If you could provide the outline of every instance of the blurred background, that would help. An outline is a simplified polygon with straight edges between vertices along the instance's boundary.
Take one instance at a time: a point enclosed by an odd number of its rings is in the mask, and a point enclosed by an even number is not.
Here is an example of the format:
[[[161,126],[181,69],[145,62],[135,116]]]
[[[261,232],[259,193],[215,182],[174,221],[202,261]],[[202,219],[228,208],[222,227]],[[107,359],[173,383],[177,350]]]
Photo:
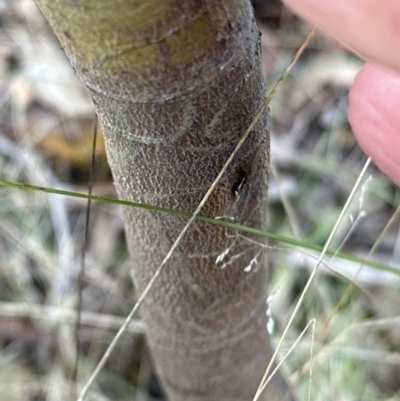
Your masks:
[[[284,363],[283,369],[300,400],[307,400],[311,376],[311,399],[316,400],[400,400],[400,220],[395,212],[400,202],[400,190],[372,165],[367,171],[329,248],[352,255],[346,258],[326,257],[298,313],[280,352],[281,359],[310,321],[315,321]],[[277,342],[320,254],[315,248],[324,245],[367,159],[356,143],[347,119],[347,97],[352,81],[364,62],[321,35],[316,35],[270,105],[271,177],[269,196],[269,231],[293,239],[298,246],[272,240],[268,249],[270,267],[273,271],[268,302],[273,341]],[[76,352],[75,311],[78,299],[78,282],[85,231],[86,199],[11,188],[3,183],[0,187],[0,399],[12,401],[73,400]],[[95,116],[91,102],[64,55],[58,42],[32,0],[0,0],[0,180],[88,193]],[[119,205],[92,201],[83,285],[78,380],[83,384],[134,304],[135,294],[131,279]],[[144,336],[144,325],[137,316],[93,387],[88,400],[164,400],[163,395],[153,371]],[[311,29],[296,18],[277,1],[252,1],[262,36],[263,68],[267,88],[272,89]],[[106,159],[102,138],[99,134],[96,146],[93,193],[100,196],[116,196]],[[351,256],[367,257],[377,263],[372,267],[351,260]]]

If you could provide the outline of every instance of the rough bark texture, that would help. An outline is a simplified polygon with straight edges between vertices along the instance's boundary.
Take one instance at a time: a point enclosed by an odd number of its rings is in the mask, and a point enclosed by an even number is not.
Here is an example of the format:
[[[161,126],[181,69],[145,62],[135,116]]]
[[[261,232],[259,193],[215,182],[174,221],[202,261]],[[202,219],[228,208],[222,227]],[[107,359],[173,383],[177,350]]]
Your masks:
[[[259,35],[249,2],[237,0],[121,0],[117,1],[85,0],[36,0],[54,29],[77,74],[86,85],[93,99],[105,137],[109,162],[120,198],[189,211],[194,210],[264,101],[260,61]],[[185,237],[142,307],[142,315],[147,325],[147,336],[158,373],[171,401],[247,401],[252,399],[271,356],[271,349],[266,328],[266,292],[267,272],[263,264],[264,254],[259,246],[220,227],[196,221]],[[229,216],[244,224],[265,229],[265,217],[269,149],[268,118],[266,114],[243,147],[202,212],[210,217]],[[186,222],[179,217],[126,207],[124,211],[128,245],[132,256],[134,282],[139,292],[144,289]],[[278,374],[266,392],[265,400],[285,400],[286,385]],[[255,256],[258,262],[248,273],[244,270]],[[216,263],[217,256],[230,247],[229,252],[221,262]]]

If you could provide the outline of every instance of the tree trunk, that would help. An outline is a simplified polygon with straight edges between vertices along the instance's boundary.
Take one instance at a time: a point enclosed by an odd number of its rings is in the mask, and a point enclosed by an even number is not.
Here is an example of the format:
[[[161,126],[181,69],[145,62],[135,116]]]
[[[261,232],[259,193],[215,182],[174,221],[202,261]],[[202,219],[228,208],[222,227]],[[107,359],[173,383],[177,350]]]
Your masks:
[[[249,2],[237,0],[118,0],[35,0],[55,31],[77,74],[86,85],[93,100],[105,137],[109,163],[120,198],[193,212],[264,101],[260,61],[259,35]],[[141,312],[147,326],[147,337],[157,371],[171,401],[251,401],[272,354],[266,327],[266,292],[267,274],[262,247],[244,238],[230,235],[221,227],[195,221],[144,302]],[[269,155],[268,117],[266,114],[245,143],[201,213],[211,217],[228,216],[243,224],[264,229]],[[132,256],[134,282],[139,292],[144,289],[185,224],[183,219],[167,214],[125,207],[124,214],[128,245]],[[266,391],[265,400],[291,399],[283,379],[278,374]],[[218,255],[229,248],[224,257]]]

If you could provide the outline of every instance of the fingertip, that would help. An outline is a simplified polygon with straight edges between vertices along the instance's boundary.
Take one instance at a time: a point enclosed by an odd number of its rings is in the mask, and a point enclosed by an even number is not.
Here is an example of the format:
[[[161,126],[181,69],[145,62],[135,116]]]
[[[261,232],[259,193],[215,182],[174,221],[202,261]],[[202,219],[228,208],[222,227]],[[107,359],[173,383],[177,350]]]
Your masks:
[[[368,63],[361,69],[354,82],[349,95],[349,119],[355,135],[362,149],[374,160],[375,164],[395,182],[400,186],[400,75],[393,71],[375,63]]]
[[[384,2],[372,0],[281,0],[289,9],[312,25],[318,28],[368,59],[375,60],[400,71],[400,52],[396,51],[400,38],[400,2],[396,0],[388,0]]]

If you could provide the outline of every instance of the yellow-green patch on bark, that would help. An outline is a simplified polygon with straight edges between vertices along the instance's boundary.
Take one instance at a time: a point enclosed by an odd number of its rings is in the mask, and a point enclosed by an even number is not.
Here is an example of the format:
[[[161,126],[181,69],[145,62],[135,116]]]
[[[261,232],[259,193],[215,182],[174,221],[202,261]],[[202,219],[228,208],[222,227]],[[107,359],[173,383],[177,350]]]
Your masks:
[[[172,66],[183,65],[196,59],[215,45],[216,28],[213,19],[217,15],[223,19],[227,17],[222,5],[217,3],[209,8],[202,5],[184,20],[176,0],[116,0],[109,2],[94,0],[75,0],[72,6],[71,2],[57,2],[53,0],[36,0],[39,6],[52,25],[64,48],[74,65],[83,68],[97,67],[106,72],[136,71],[141,72],[155,68],[159,62]]]
[[[181,65],[194,60],[203,53],[214,45],[215,45],[215,38],[216,32],[208,13],[203,15],[196,20],[185,29],[180,30],[177,34],[167,39],[168,53],[168,60],[171,65]]]
[[[155,47],[152,43],[158,42],[170,34],[166,22],[179,20],[178,12],[174,8],[175,0],[157,1],[145,0],[118,0],[110,2],[100,2],[96,0],[81,0],[77,6],[68,5],[51,0],[37,0],[37,4],[51,23],[67,54],[73,54],[75,59],[80,63],[89,67],[105,59],[119,59],[116,64],[119,69],[124,62],[120,55],[127,56],[125,68],[131,69],[139,68],[147,68],[150,62],[155,60]],[[114,63],[107,63],[108,68],[115,69]],[[138,52],[128,52],[139,47]],[[148,59],[144,65],[143,58]],[[155,26],[160,28],[155,30]]]

